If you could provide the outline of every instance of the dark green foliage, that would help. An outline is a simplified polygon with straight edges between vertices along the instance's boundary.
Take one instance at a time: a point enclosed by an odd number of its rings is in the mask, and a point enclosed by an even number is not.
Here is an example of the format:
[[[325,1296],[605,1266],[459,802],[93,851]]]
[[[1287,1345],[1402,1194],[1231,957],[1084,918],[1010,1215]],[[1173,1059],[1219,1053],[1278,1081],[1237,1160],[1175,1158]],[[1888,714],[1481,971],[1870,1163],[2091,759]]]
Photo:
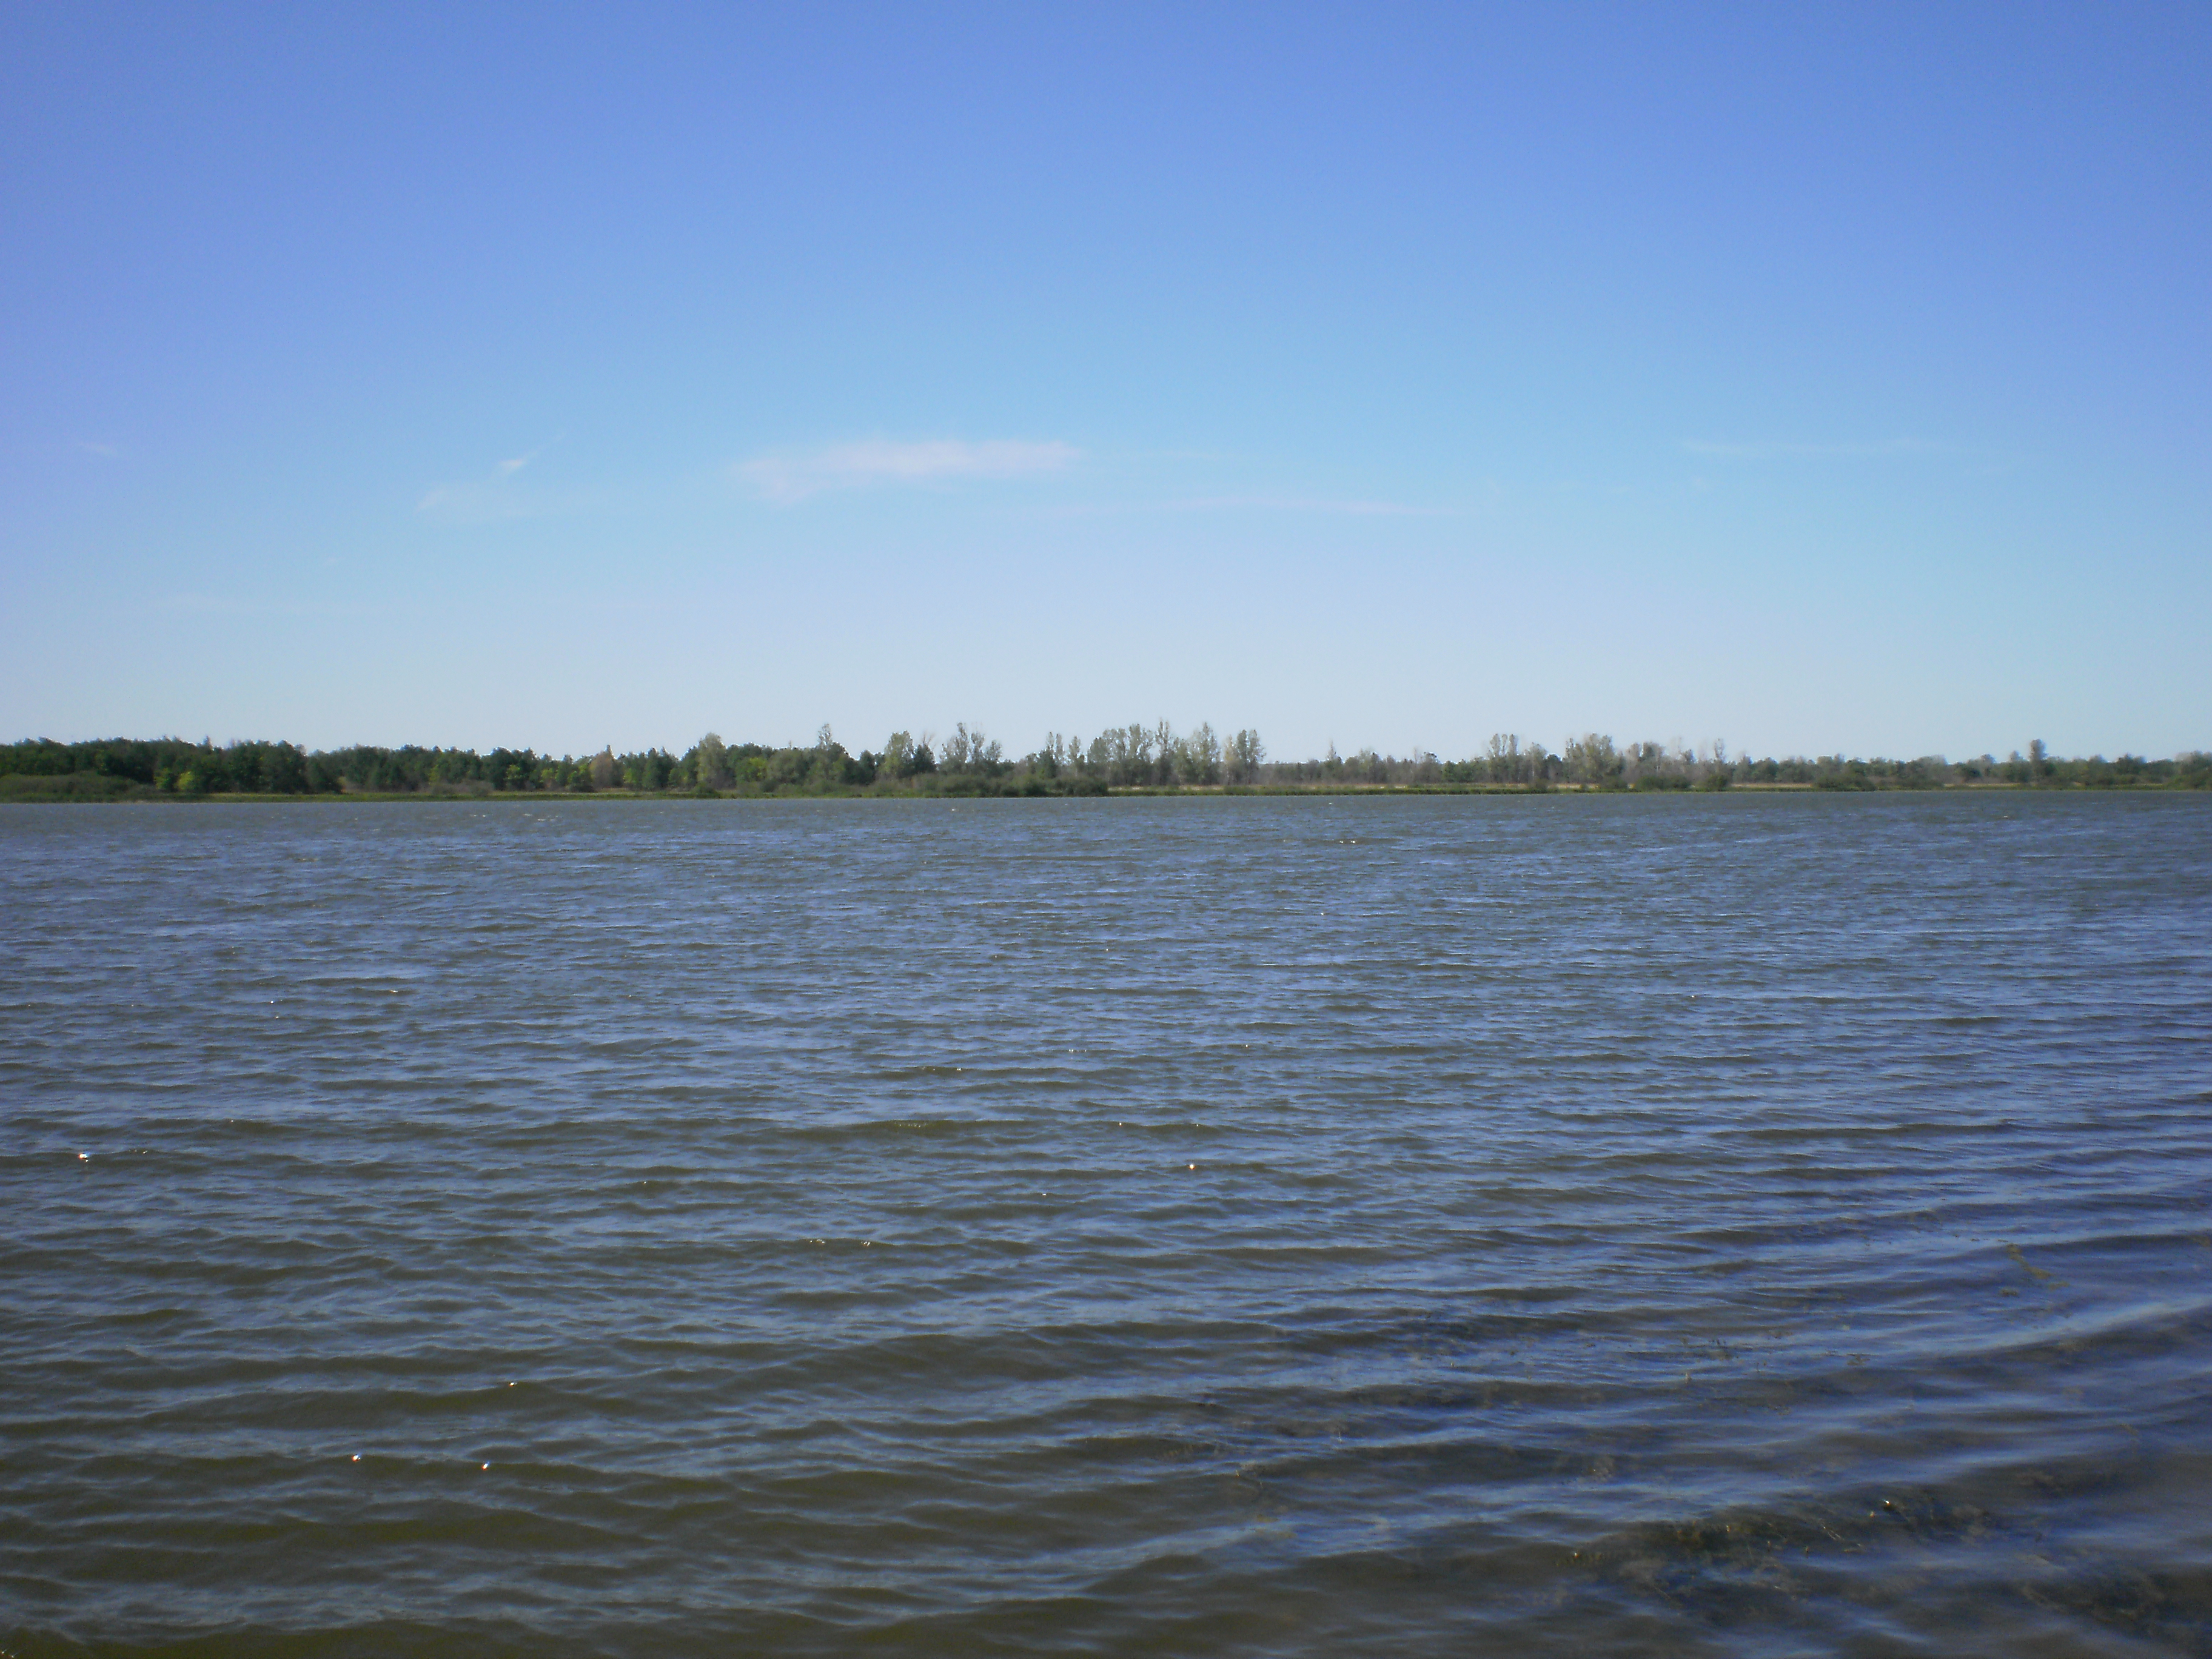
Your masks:
[[[63,773],[20,774],[0,775],[0,801],[105,801],[153,793],[151,787],[114,775],[89,771]]]
[[[896,732],[880,752],[849,753],[824,726],[811,745],[727,744],[711,733],[680,757],[662,749],[553,758],[526,749],[474,750],[361,745],[310,753],[285,742],[118,738],[73,744],[34,738],[0,748],[0,801],[97,801],[172,797],[341,795],[481,795],[527,793],[783,795],[915,794],[964,797],[1100,795],[1113,790],[1476,790],[1630,789],[1644,793],[1786,786],[1848,792],[1989,787],[2098,789],[2212,788],[2212,752],[2190,751],[2172,759],[2053,757],[2039,742],[2002,762],[1989,755],[1961,761],[1846,757],[1729,758],[1720,743],[1696,753],[1647,741],[1622,748],[1598,732],[1571,738],[1560,756],[1509,733],[1492,738],[1483,755],[1451,762],[1422,751],[1402,758],[1362,750],[1298,762],[1267,761],[1257,732],[1242,729],[1224,742],[1206,724],[1180,737],[1165,720],[1114,729],[1088,742],[1052,732],[1042,750],[1013,760],[997,741],[963,723],[944,741]]]
[[[289,743],[238,742],[224,747],[175,738],[139,740],[118,738],[66,744],[44,739],[24,741],[0,749],[0,775],[51,777],[84,775],[162,791],[195,793],[302,793],[310,789],[307,755]],[[101,785],[101,793],[127,793]]]

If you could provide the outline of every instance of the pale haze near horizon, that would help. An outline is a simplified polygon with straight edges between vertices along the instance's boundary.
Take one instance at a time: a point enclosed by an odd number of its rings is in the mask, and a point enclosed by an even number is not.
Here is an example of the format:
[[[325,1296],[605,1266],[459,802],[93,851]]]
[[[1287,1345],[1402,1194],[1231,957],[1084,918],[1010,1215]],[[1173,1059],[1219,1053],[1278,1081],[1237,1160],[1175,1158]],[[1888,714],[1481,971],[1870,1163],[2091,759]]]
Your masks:
[[[2148,752],[2212,746],[2208,390],[2212,13],[2200,8],[797,8],[780,11],[70,9],[10,5],[0,15],[0,739],[142,735],[679,750],[709,727],[733,741],[806,741],[826,721],[852,749],[965,720],[1014,750],[1135,720],[1258,727],[1278,757],[1362,747],[1461,757],[1504,730],[1552,745],[1582,730],[1771,753]]]

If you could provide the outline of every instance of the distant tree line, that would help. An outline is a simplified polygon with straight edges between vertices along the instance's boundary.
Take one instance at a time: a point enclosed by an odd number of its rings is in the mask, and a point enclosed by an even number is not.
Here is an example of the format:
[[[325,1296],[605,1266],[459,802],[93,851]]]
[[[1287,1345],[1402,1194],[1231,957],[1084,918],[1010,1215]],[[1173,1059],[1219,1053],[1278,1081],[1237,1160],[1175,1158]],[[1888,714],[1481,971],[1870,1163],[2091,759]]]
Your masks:
[[[2212,787],[2212,754],[2193,750],[2169,759],[2053,757],[2039,740],[2005,758],[1731,757],[1724,743],[1620,744],[1595,732],[1571,738],[1559,752],[1513,733],[1494,735],[1479,755],[1447,762],[1427,751],[1392,757],[1367,749],[1301,761],[1271,761],[1255,730],[1220,735],[1207,723],[1180,735],[1164,720],[1110,729],[1089,739],[1051,732],[1038,750],[1011,758],[998,741],[962,722],[949,737],[896,731],[878,751],[848,752],[825,725],[809,745],[729,744],[711,732],[679,756],[663,749],[554,757],[526,749],[354,746],[313,752],[287,742],[118,738],[71,744],[35,738],[0,748],[0,799],[97,799],[208,795],[487,795],[494,793],[767,795],[892,794],[979,795],[1096,794],[1128,790],[1700,790],[1792,786],[1837,791],[1993,787],[2070,788]]]

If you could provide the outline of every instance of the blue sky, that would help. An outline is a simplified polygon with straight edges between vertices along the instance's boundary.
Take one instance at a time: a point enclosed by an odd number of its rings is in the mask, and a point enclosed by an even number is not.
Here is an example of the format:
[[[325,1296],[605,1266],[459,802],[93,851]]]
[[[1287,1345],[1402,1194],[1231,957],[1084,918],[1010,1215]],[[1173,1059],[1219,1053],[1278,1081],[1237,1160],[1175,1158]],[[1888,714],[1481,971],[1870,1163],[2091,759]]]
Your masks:
[[[979,724],[1012,748],[1134,720],[1256,726],[1281,757],[1339,746],[1468,754],[1493,731],[1710,741],[1759,752],[2149,751],[2212,745],[2212,10],[2200,6],[1015,7],[100,9],[6,4],[0,21],[0,733],[681,748],[705,730],[769,741]]]

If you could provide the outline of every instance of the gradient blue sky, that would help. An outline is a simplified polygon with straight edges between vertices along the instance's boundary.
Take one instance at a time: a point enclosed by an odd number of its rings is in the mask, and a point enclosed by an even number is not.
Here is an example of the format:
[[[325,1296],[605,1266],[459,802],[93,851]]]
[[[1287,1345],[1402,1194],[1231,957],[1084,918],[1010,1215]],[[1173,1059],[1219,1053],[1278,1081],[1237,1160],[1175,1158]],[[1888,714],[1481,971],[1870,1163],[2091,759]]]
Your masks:
[[[0,736],[143,734],[594,748],[809,738],[826,720],[851,747],[965,719],[1019,749],[1132,719],[1258,727],[1279,757],[1360,746],[1467,754],[1493,731],[1711,740],[1758,752],[2170,751],[2212,744],[2212,7],[1272,7],[118,8],[7,4],[0,16]]]

